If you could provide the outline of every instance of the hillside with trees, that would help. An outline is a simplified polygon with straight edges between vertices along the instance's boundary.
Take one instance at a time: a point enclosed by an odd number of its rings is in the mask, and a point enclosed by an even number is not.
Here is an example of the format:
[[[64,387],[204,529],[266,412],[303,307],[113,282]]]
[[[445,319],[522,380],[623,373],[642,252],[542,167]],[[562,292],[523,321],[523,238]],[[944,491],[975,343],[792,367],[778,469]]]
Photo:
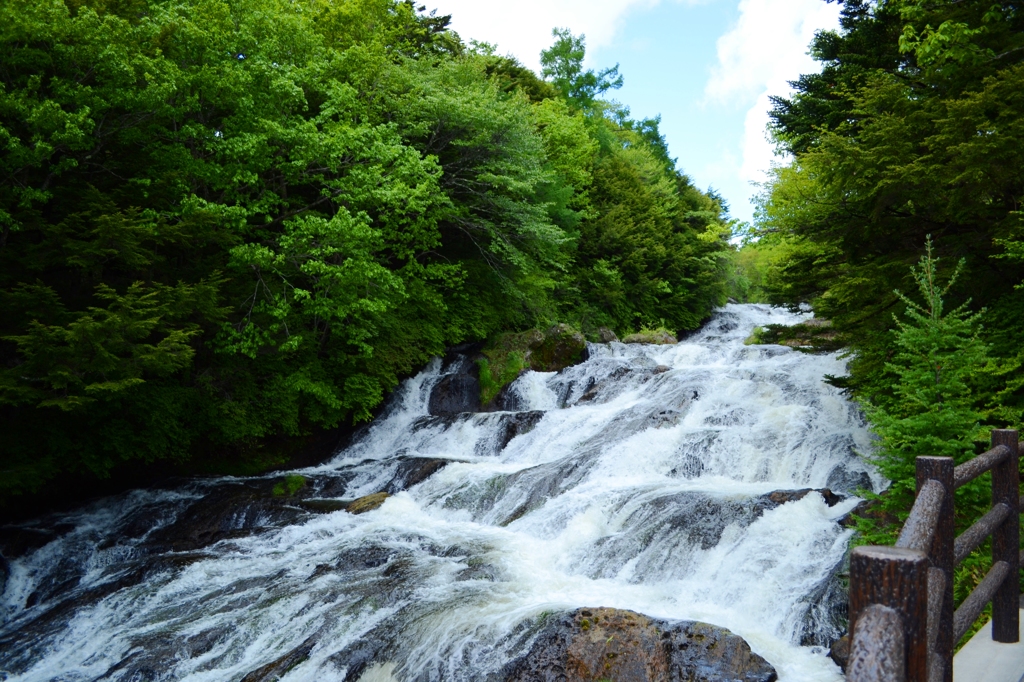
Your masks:
[[[1024,12],[1018,2],[890,0],[843,0],[840,31],[819,33],[810,49],[822,71],[799,77],[789,98],[775,98],[772,117],[775,139],[793,162],[777,167],[762,193],[755,229],[739,257],[747,293],[758,299],[785,305],[812,304],[816,315],[830,321],[829,333],[850,350],[851,376],[833,380],[860,400],[880,438],[876,460],[894,484],[875,514],[860,521],[865,541],[891,541],[912,500],[914,455],[953,455],[958,462],[984,449],[990,428],[1018,428],[1024,409],[1024,213]],[[983,488],[969,486],[957,493],[961,526],[977,517],[988,496]],[[981,567],[969,559],[958,571],[958,600],[981,576]]]
[[[585,70],[583,38],[558,30],[539,75],[485,45],[464,43],[444,18],[397,0],[68,0],[51,4],[12,0],[0,7],[0,380],[0,495],[10,501],[59,477],[76,477],[83,485],[138,463],[178,462],[180,471],[254,471],[278,463],[265,444],[369,419],[390,389],[448,346],[563,321],[592,336],[603,325],[623,334],[648,326],[693,330],[725,299],[729,227],[724,205],[678,170],[653,119],[639,120],[604,96],[622,83],[616,69]]]

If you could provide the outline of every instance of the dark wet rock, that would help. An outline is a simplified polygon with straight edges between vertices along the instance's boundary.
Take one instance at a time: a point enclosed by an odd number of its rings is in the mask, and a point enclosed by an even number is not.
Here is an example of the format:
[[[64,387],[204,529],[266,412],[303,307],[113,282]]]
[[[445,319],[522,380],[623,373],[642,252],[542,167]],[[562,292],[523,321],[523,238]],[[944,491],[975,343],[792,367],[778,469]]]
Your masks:
[[[153,547],[175,551],[190,551],[208,546],[221,540],[249,535],[262,529],[281,526],[299,521],[307,512],[290,504],[284,499],[274,497],[271,491],[255,487],[258,483],[223,486],[193,503],[170,524],[154,531],[146,542]],[[272,481],[261,482],[272,485]]]
[[[468,342],[456,345],[448,348],[445,355],[442,360],[442,372],[447,373],[451,371],[464,371],[471,368],[471,364],[468,359],[479,355],[484,346],[484,342]]]
[[[602,379],[589,378],[581,396],[576,402],[583,403],[594,401],[601,397],[601,393],[606,391],[613,395],[621,382],[619,380],[632,374],[639,370],[629,366],[624,365],[614,369]],[[565,395],[561,396],[560,402],[565,403],[574,386],[570,384],[567,388]]]
[[[744,640],[725,629],[709,624],[690,621],[671,622],[656,620],[634,612],[607,608],[585,608],[548,618],[528,654],[507,664],[504,673],[505,682],[590,682],[598,680],[613,680],[621,682],[772,682],[777,679],[775,671],[763,658],[752,652]]]
[[[337,669],[346,671],[341,682],[357,682],[368,669],[385,657],[387,648],[384,637],[377,637],[370,633],[341,651],[331,655],[328,659]]]
[[[498,432],[496,445],[499,452],[505,448],[512,439],[518,436],[529,432],[537,425],[544,415],[544,411],[528,411],[526,412],[519,412],[506,415]]]
[[[231,630],[228,626],[210,628],[184,639],[182,653],[189,658],[195,658],[206,654],[223,641],[231,634]]]
[[[225,625],[206,629],[192,636],[182,636],[165,632],[160,632],[132,638],[130,648],[127,655],[109,668],[100,677],[92,678],[94,682],[109,681],[126,682],[175,679],[172,672],[175,663],[182,660],[204,656],[214,650],[216,646],[231,636],[233,627]],[[221,652],[210,657],[204,662],[206,666],[215,666],[229,657],[227,652]]]
[[[845,673],[850,653],[850,641],[848,635],[844,635],[833,643],[830,648],[829,656],[839,667]]]
[[[353,571],[362,571],[382,567],[398,555],[395,550],[371,546],[342,552],[329,564],[320,564],[315,567],[310,579],[329,573],[341,572],[345,573]]]
[[[690,543],[697,544],[704,550],[717,546],[726,527],[735,523],[745,528],[756,520],[766,511],[777,506],[782,502],[773,502],[766,496],[744,500],[726,498],[695,492],[686,492],[660,498],[634,513],[626,523],[645,523],[658,517],[662,526],[675,532],[684,532]]]
[[[701,330],[717,334],[725,334],[736,330],[739,326],[738,316],[731,314],[725,314],[712,317]]]
[[[668,561],[663,553],[645,554],[650,545],[659,546],[667,542],[680,547],[698,547],[705,551],[718,545],[727,527],[747,528],[766,512],[786,503],[801,499],[815,490],[805,489],[800,491],[779,491],[749,498],[690,491],[677,492],[650,500],[630,514],[623,523],[623,532],[599,540],[588,575],[594,579],[614,578],[628,561],[636,561],[634,569],[638,574],[671,578],[687,560],[687,554],[683,553]]]
[[[864,490],[873,491],[871,479],[867,472],[863,471],[851,471],[841,465],[834,468],[830,473],[826,483],[827,487],[833,490],[847,494],[856,494],[858,490]]]
[[[669,680],[683,682],[774,682],[777,678],[776,671],[764,658],[752,652],[745,640],[726,629],[700,622],[685,621],[671,625],[663,634],[666,646],[671,650]]]
[[[42,603],[46,602],[56,596],[66,594],[70,592],[80,584],[82,575],[72,575],[65,579],[55,579],[54,574],[48,574],[27,597],[25,603],[25,608],[30,608]],[[58,572],[57,576],[61,576]]]
[[[439,380],[432,389],[428,405],[428,410],[430,414],[435,416],[456,414],[464,412],[477,412],[481,410],[480,397],[480,386],[478,378],[466,371],[445,375]]]
[[[74,528],[71,524],[59,523],[51,527],[43,527],[23,525],[8,526],[0,527],[0,553],[9,560],[17,559],[42,547],[57,539]]]
[[[196,554],[182,554],[162,557],[145,557],[110,575],[109,579],[86,589],[81,589],[77,575],[72,581],[76,586],[64,585],[61,589],[43,596],[37,588],[36,606],[37,613],[28,619],[21,621],[17,627],[0,635],[0,669],[19,674],[42,658],[51,645],[50,639],[63,630],[74,615],[118,591],[138,584],[163,571],[175,570],[205,556]],[[119,670],[138,658],[130,657]],[[151,676],[136,679],[156,679]]]
[[[354,477],[354,474],[347,473],[342,475],[337,475],[318,477],[314,478],[313,482],[310,487],[310,498],[335,498],[344,496],[350,483]]]
[[[457,574],[455,578],[456,581],[478,580],[493,581],[497,580],[499,573],[497,567],[477,561],[470,560],[468,567]]]
[[[348,506],[348,503],[335,499],[310,498],[303,500],[298,503],[301,507],[317,513],[331,513],[343,510]]]
[[[839,520],[840,525],[847,528],[856,528],[856,521],[855,517],[863,517],[871,519],[879,523],[882,527],[889,526],[895,526],[902,523],[895,515],[887,511],[882,508],[882,500],[878,499],[871,500],[863,500],[856,505],[853,509]]]
[[[346,511],[353,514],[360,514],[374,510],[380,507],[390,495],[386,492],[379,492],[359,498],[349,503],[345,508]]]
[[[817,489],[805,488],[807,489],[773,491],[767,495],[767,500],[775,506],[803,499],[808,493],[815,492],[822,496],[829,507],[835,506],[845,498],[834,493],[829,488]]]
[[[684,415],[686,411],[674,409],[664,409],[649,416],[647,420],[650,426],[657,428],[678,424]]]
[[[127,656],[106,670],[104,674],[94,679],[98,682],[110,680],[155,680],[161,678],[161,665],[154,663],[151,656],[147,656],[145,651],[137,650],[130,652]],[[170,651],[166,651],[165,654],[168,658],[174,654]]]
[[[300,645],[283,656],[257,669],[250,672],[243,677],[241,682],[275,682],[283,677],[291,670],[308,659],[312,650],[316,644],[316,639],[312,637],[306,640]]]
[[[503,386],[495,397],[484,409],[488,411],[507,411],[514,412],[523,410],[527,405],[514,387],[515,380]],[[520,377],[529,370],[524,369],[519,374]]]
[[[384,488],[384,492],[392,494],[406,490],[424,481],[438,471],[450,464],[451,460],[436,458],[409,457],[404,459],[400,462],[394,475]]]
[[[525,469],[505,477],[501,486],[501,490],[516,489],[525,491],[524,500],[509,514],[498,524],[504,526],[541,507],[550,499],[556,496],[583,478],[589,469],[589,463],[581,458],[567,461],[546,463]]]
[[[443,431],[449,428],[453,425],[473,415],[462,412],[458,414],[439,415],[435,416],[431,415],[419,417],[413,423],[412,428],[413,432],[421,430],[437,428]]]
[[[609,343],[619,341],[618,337],[612,330],[607,327],[599,327],[597,331],[597,337],[600,343]]]
[[[839,562],[825,579],[801,600],[808,605],[801,627],[800,642],[802,646],[817,646],[828,647],[843,635],[848,626],[848,591],[846,585],[839,575],[842,562]]]

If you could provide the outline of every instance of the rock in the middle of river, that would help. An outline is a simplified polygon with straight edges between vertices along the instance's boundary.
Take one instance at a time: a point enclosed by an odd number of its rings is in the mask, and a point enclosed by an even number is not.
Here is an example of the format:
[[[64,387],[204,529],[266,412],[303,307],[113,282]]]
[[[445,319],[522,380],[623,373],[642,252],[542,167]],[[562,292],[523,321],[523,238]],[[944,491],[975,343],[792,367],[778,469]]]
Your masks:
[[[655,620],[634,612],[608,608],[584,608],[547,619],[542,631],[527,655],[509,664],[506,670],[505,682],[596,682],[602,680],[621,682],[774,682],[777,678],[775,670],[740,637],[723,628],[704,623],[689,621],[670,622]]]

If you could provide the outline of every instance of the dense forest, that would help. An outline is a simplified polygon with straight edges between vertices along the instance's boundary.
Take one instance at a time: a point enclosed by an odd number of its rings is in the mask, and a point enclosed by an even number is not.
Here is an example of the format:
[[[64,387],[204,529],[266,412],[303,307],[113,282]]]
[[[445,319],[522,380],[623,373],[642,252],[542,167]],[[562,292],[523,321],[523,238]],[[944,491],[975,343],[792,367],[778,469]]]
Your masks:
[[[742,273],[738,286],[749,298],[793,306],[806,302],[832,325],[817,327],[822,344],[849,348],[851,376],[833,379],[861,402],[879,439],[875,460],[893,483],[876,512],[861,520],[862,541],[890,541],[909,508],[914,492],[913,458],[918,455],[954,456],[958,462],[986,448],[990,428],[1018,428],[1024,409],[1024,162],[1024,5],[1017,1],[842,0],[840,31],[819,33],[810,50],[823,69],[793,81],[793,95],[774,99],[771,132],[794,161],[776,168],[761,194],[756,223],[738,257]],[[986,503],[985,483],[958,490],[958,525],[972,522]],[[985,561],[969,559],[958,571],[957,600],[984,574]]]
[[[730,254],[728,215],[717,195],[697,189],[670,157],[656,119],[637,120],[606,96],[623,82],[616,69],[584,70],[584,40],[556,30],[539,75],[485,44],[467,43],[449,29],[449,19],[397,0],[68,0],[46,3],[10,0],[0,5],[0,397],[0,496],[9,502],[62,476],[82,486],[138,463],[177,462],[180,471],[255,471],[276,462],[266,443],[368,419],[397,382],[452,345],[562,321],[592,337],[603,326],[622,334],[648,326],[680,331],[696,329],[725,298]]]

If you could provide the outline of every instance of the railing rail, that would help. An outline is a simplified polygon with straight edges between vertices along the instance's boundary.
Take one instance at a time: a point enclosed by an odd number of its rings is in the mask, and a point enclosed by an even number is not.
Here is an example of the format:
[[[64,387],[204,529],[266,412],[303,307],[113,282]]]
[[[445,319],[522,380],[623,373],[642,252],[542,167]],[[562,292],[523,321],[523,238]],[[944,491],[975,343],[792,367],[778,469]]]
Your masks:
[[[989,602],[993,604],[992,631],[995,642],[1017,642],[1019,637],[1019,569],[1024,560],[1024,552],[1019,549],[1020,512],[1024,499],[1019,490],[1019,458],[1018,433],[1014,430],[993,430],[992,449],[956,467],[952,458],[918,457],[916,463],[917,497],[895,547],[864,546],[853,549],[850,565],[850,622],[851,646],[846,675],[848,682],[952,682],[952,658],[955,645],[971,627]],[[992,471],[992,508],[958,537],[954,537],[954,490],[988,472]],[[992,539],[992,568],[957,610],[953,610],[953,569],[991,535]]]

